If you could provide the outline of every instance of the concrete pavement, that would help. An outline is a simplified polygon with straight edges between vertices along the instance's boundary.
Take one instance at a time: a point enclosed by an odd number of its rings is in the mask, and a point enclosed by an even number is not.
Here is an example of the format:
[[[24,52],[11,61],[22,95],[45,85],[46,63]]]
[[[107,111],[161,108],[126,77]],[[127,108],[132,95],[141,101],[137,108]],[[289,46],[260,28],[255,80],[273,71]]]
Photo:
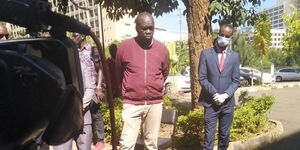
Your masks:
[[[267,91],[261,91],[250,93],[249,95],[255,96],[268,95],[272,95],[276,97],[276,100],[274,105],[270,113],[269,118],[272,119],[276,120],[281,122],[283,126],[283,135],[281,139],[277,142],[270,145],[267,145],[263,148],[260,150],[300,150],[300,116],[299,118],[300,110],[300,87],[294,87],[292,88],[283,88],[275,89]]]

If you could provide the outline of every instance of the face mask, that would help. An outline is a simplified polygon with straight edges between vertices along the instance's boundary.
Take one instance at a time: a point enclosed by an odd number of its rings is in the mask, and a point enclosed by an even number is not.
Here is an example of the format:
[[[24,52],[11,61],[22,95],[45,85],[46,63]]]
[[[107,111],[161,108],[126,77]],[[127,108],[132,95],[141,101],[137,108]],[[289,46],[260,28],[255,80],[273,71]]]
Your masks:
[[[230,42],[231,38],[228,38],[221,36],[218,35],[218,41],[217,39],[218,46],[223,47],[221,48],[228,46],[229,42]]]

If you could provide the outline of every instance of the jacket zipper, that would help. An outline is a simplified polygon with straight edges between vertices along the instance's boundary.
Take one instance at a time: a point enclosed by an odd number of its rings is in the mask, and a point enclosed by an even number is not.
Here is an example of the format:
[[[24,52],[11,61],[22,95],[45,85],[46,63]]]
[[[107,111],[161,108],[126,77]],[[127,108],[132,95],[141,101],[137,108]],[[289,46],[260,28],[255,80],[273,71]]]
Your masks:
[[[147,100],[147,51],[145,48],[144,52],[145,50],[144,56],[145,54],[145,60],[144,58],[145,62],[144,65],[145,63],[144,69],[145,67],[144,75],[145,81],[144,79],[145,88],[144,92],[145,96],[145,100]]]

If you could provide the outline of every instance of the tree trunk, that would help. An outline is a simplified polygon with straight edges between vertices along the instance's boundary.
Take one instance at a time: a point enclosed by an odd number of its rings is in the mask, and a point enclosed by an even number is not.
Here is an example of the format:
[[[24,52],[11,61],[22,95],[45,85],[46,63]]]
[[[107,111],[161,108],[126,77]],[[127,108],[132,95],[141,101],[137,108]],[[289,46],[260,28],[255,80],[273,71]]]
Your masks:
[[[211,19],[211,15],[209,11],[210,0],[186,0],[185,4],[187,8],[187,20],[189,35],[189,49],[190,63],[190,67],[191,91],[191,108],[194,109],[195,105],[199,98],[201,88],[198,79],[198,67],[201,51],[207,48],[212,47],[212,38]]]

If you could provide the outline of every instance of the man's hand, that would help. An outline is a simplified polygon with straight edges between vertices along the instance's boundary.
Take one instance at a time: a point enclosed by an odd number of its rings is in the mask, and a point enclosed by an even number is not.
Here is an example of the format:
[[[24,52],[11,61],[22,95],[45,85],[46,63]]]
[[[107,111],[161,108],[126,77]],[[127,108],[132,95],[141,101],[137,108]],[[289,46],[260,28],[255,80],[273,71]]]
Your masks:
[[[217,93],[213,95],[213,99],[214,101],[217,105],[221,105],[222,103],[218,100],[220,99],[220,95],[221,94]]]
[[[105,91],[104,92],[102,88],[96,88],[95,93],[101,101],[102,100],[103,100],[105,96],[105,93],[104,95]]]
[[[216,105],[220,105],[225,102],[226,99],[230,97],[229,96],[227,93],[222,93],[224,94],[220,94],[215,97],[214,96],[214,101],[218,104]]]

